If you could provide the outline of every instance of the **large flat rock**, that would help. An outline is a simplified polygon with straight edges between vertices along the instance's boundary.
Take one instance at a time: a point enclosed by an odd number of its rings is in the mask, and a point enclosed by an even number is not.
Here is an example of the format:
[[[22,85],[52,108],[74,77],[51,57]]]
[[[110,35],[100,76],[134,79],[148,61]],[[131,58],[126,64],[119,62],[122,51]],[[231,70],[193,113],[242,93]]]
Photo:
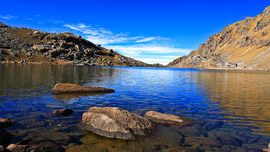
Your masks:
[[[109,89],[101,87],[94,87],[80,86],[75,84],[65,83],[57,83],[51,91],[53,91],[51,92],[56,94],[69,93],[111,93],[116,92],[112,89]]]
[[[135,139],[135,135],[127,128],[126,128],[113,119],[104,114],[99,113],[85,112],[83,115],[82,120],[83,125],[84,123],[84,129],[95,133],[99,135],[111,138],[126,139],[136,140]]]
[[[84,129],[87,130],[91,131],[102,136],[113,138],[126,139],[130,139],[134,140],[137,134],[138,135],[146,135],[150,134],[153,130],[155,126],[152,121],[149,120],[141,116],[116,107],[91,107],[87,112],[83,114],[82,122],[84,125]]]

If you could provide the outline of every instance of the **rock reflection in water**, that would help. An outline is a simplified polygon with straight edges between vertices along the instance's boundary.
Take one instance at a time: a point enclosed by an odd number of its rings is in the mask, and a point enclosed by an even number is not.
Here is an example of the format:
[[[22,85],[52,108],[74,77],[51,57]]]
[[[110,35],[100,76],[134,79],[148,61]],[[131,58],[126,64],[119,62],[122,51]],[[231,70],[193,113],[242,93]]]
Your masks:
[[[67,94],[53,94],[56,99],[69,99],[82,97],[93,96],[103,95],[106,93],[71,93]]]

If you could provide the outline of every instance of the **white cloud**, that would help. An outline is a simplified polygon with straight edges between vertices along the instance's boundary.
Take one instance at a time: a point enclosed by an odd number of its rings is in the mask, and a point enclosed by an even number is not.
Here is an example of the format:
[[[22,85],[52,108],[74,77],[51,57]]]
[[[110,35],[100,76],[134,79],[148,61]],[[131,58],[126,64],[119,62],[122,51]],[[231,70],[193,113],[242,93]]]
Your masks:
[[[187,49],[177,48],[170,46],[163,46],[150,44],[146,44],[142,45],[135,44],[133,45],[124,46],[118,45],[117,46],[111,45],[105,45],[106,49],[107,48],[113,49],[121,54],[125,55],[144,62],[152,64],[153,63],[159,63],[165,65],[177,58],[183,55],[184,55],[188,54],[191,50],[192,49]]]
[[[78,31],[79,32],[83,34],[85,38],[97,44],[106,44],[125,43],[131,42],[134,43],[138,43],[147,42],[151,41],[155,39],[159,39],[162,37],[149,37],[145,38],[141,36],[131,36],[122,33],[116,34],[111,31],[110,30],[98,27],[95,27],[83,24],[84,23],[79,23],[81,24],[64,24],[64,26],[72,30]]]
[[[0,15],[0,18],[8,20],[17,18],[17,17],[9,15]]]
[[[134,39],[136,37],[129,37],[125,34],[115,34],[109,30],[103,28],[88,26],[84,24],[80,23],[82,24],[73,25],[67,24],[63,25],[68,28],[79,32],[83,34],[85,38],[89,40],[94,43],[99,44],[107,44],[120,43],[124,43]]]
[[[160,63],[165,65],[172,61],[180,56],[188,54],[192,49],[186,49],[174,47],[173,45],[169,45],[171,40],[168,38],[164,38],[159,36],[153,37],[135,36],[131,36],[122,33],[116,34],[109,30],[96,26],[86,25],[81,23],[79,24],[64,24],[63,26],[71,30],[78,32],[85,38],[92,42],[96,44],[102,44],[106,48],[113,49],[121,54],[143,61],[147,63]]]
[[[150,37],[142,39],[136,41],[136,43],[146,42],[151,41],[155,39],[155,37]]]
[[[177,48],[166,46],[162,46],[150,44],[146,44],[142,45],[135,45],[123,46],[119,45],[113,46],[115,45],[107,46],[108,47],[109,47],[119,51],[126,54],[133,55],[138,55],[142,53],[146,53],[161,54],[168,54],[172,53],[183,54],[187,54],[192,50],[188,49]]]
[[[169,59],[157,58],[136,58],[134,59],[139,60],[146,63],[152,64],[159,63],[165,65],[166,65],[170,62],[174,60]]]

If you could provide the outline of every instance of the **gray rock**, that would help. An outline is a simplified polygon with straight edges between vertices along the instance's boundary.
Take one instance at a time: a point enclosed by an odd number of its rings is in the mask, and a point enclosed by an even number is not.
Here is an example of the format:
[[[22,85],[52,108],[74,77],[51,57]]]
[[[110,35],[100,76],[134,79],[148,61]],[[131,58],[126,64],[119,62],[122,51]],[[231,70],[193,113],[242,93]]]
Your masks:
[[[85,112],[82,117],[82,122],[84,125],[84,129],[95,133],[99,135],[111,138],[127,139],[131,140],[135,140],[135,136],[131,131],[120,124],[113,119],[104,114],[100,113]]]
[[[144,117],[145,117],[157,123],[165,124],[182,125],[186,125],[191,124],[191,120],[181,116],[182,117],[174,115],[165,113],[161,113],[154,111],[149,111],[145,113]]]
[[[83,114],[82,122],[84,125],[84,129],[91,131],[97,134],[111,138],[127,139],[131,139],[133,140],[135,139],[135,135],[146,135],[150,134],[153,130],[155,126],[151,121],[139,115],[131,113],[125,110],[119,108],[113,107],[103,107],[105,108],[97,107],[91,107],[87,112]]]
[[[252,30],[256,32],[260,30],[261,30],[269,24],[267,24],[261,21],[258,21],[254,29]]]

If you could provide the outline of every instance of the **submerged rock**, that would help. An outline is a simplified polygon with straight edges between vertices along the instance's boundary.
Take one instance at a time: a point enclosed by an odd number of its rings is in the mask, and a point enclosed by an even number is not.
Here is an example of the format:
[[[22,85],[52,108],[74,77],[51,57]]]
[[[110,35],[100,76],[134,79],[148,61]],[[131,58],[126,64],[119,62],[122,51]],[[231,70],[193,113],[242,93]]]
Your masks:
[[[53,111],[53,113],[54,115],[59,116],[61,115],[66,117],[71,115],[73,112],[73,110],[71,109],[64,109],[58,110],[59,109]]]
[[[7,146],[9,143],[12,137],[12,135],[10,135],[7,131],[6,133],[5,129],[0,126],[0,145]]]
[[[14,125],[15,124],[12,120],[4,118],[0,118],[0,127],[7,128],[8,128]]]
[[[186,125],[191,124],[191,120],[187,118],[182,117],[170,114],[165,113],[161,113],[154,111],[149,111],[145,113],[144,117],[145,117],[157,123],[163,124],[180,125]]]
[[[113,89],[109,89],[101,87],[94,87],[80,86],[75,84],[65,83],[57,83],[52,90],[52,92],[57,94],[62,93],[111,93],[116,92]]]
[[[0,152],[4,151],[4,146],[0,145]]]
[[[103,107],[105,108],[97,107],[92,107],[88,110],[89,111],[84,113],[82,118],[82,122],[84,125],[84,129],[87,130],[91,131],[99,135],[111,138],[127,139],[134,140],[136,137],[136,135],[147,135],[151,133],[155,126],[151,121],[139,115],[131,113],[125,110],[119,108],[113,107]]]
[[[13,152],[53,152],[58,151],[56,152],[61,152],[66,151],[60,146],[55,144],[50,141],[46,141],[37,142],[32,139],[27,139],[22,141],[21,141],[15,144],[10,144],[10,145],[6,147],[6,150],[10,152],[10,151]]]

